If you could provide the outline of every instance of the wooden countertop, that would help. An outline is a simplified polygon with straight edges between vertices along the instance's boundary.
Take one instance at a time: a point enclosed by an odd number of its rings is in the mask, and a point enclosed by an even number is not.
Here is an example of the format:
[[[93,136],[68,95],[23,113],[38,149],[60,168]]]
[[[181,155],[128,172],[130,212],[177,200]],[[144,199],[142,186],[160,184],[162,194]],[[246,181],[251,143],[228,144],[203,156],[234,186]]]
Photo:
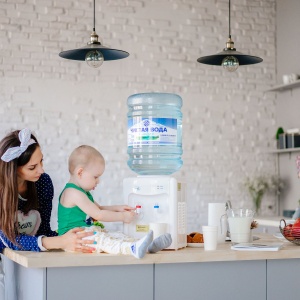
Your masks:
[[[259,243],[270,241],[275,242],[283,242],[284,246],[281,250],[272,252],[270,251],[236,251],[230,249],[231,243],[227,242],[218,245],[217,251],[206,251],[202,248],[191,248],[189,247],[175,251],[173,250],[167,250],[161,251],[155,254],[148,254],[142,259],[137,259],[129,255],[113,255],[104,253],[96,254],[73,253],[61,251],[38,252],[16,251],[7,248],[3,251],[5,256],[25,267],[32,268],[59,267],[90,266],[113,265],[153,264],[176,263],[210,262],[223,261],[254,260],[279,259],[285,259],[300,258],[300,246],[291,243],[274,237],[267,234],[259,234],[260,239]]]

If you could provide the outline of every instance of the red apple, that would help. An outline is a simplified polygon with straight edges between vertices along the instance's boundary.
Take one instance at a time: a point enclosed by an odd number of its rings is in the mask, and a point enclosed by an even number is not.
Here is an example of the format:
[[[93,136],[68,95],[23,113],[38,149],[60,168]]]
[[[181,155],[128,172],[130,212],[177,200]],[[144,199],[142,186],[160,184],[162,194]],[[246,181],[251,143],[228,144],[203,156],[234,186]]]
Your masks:
[[[283,228],[283,235],[288,238],[292,237],[292,233],[293,225],[291,224],[289,224]]]
[[[300,238],[300,218],[297,218],[292,226],[292,228],[291,232],[293,237],[296,238]]]
[[[294,223],[293,226],[294,227],[299,227],[300,229],[300,218],[297,218]]]

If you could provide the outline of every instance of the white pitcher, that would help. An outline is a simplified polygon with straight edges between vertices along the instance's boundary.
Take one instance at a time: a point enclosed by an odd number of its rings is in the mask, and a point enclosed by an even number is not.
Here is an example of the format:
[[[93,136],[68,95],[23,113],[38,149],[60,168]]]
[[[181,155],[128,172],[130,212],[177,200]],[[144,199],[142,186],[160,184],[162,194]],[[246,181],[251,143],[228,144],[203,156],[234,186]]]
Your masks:
[[[233,243],[245,243],[249,242],[250,238],[250,231],[251,223],[253,220],[254,215],[254,211],[250,209],[228,209],[227,211],[227,215],[229,226],[231,241]]]

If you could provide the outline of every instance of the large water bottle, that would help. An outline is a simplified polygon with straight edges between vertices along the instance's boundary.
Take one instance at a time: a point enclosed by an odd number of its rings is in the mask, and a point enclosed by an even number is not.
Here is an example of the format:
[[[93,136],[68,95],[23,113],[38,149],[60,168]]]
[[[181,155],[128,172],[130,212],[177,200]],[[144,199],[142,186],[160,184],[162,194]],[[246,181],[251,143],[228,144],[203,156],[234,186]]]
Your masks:
[[[169,175],[180,169],[183,163],[181,159],[182,151],[182,112],[181,114],[182,101],[181,97],[175,94],[165,93],[143,93],[129,96],[127,103],[128,105],[128,151],[129,156],[128,165],[133,171],[140,175]]]

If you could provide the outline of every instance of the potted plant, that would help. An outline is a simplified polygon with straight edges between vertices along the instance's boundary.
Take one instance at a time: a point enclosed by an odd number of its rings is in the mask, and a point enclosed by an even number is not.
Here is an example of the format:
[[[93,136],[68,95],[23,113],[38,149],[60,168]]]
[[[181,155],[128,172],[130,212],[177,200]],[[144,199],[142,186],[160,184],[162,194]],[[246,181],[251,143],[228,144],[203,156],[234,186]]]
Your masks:
[[[275,138],[276,138],[277,145],[277,149],[281,149],[285,147],[280,147],[280,135],[285,133],[284,132],[284,131],[282,127],[279,127],[277,130]]]
[[[262,200],[264,195],[267,191],[273,191],[279,194],[281,189],[284,187],[283,181],[279,178],[275,176],[259,176],[257,177],[251,178],[247,178],[244,184],[248,191],[251,197],[257,214],[259,215],[260,213]]]

